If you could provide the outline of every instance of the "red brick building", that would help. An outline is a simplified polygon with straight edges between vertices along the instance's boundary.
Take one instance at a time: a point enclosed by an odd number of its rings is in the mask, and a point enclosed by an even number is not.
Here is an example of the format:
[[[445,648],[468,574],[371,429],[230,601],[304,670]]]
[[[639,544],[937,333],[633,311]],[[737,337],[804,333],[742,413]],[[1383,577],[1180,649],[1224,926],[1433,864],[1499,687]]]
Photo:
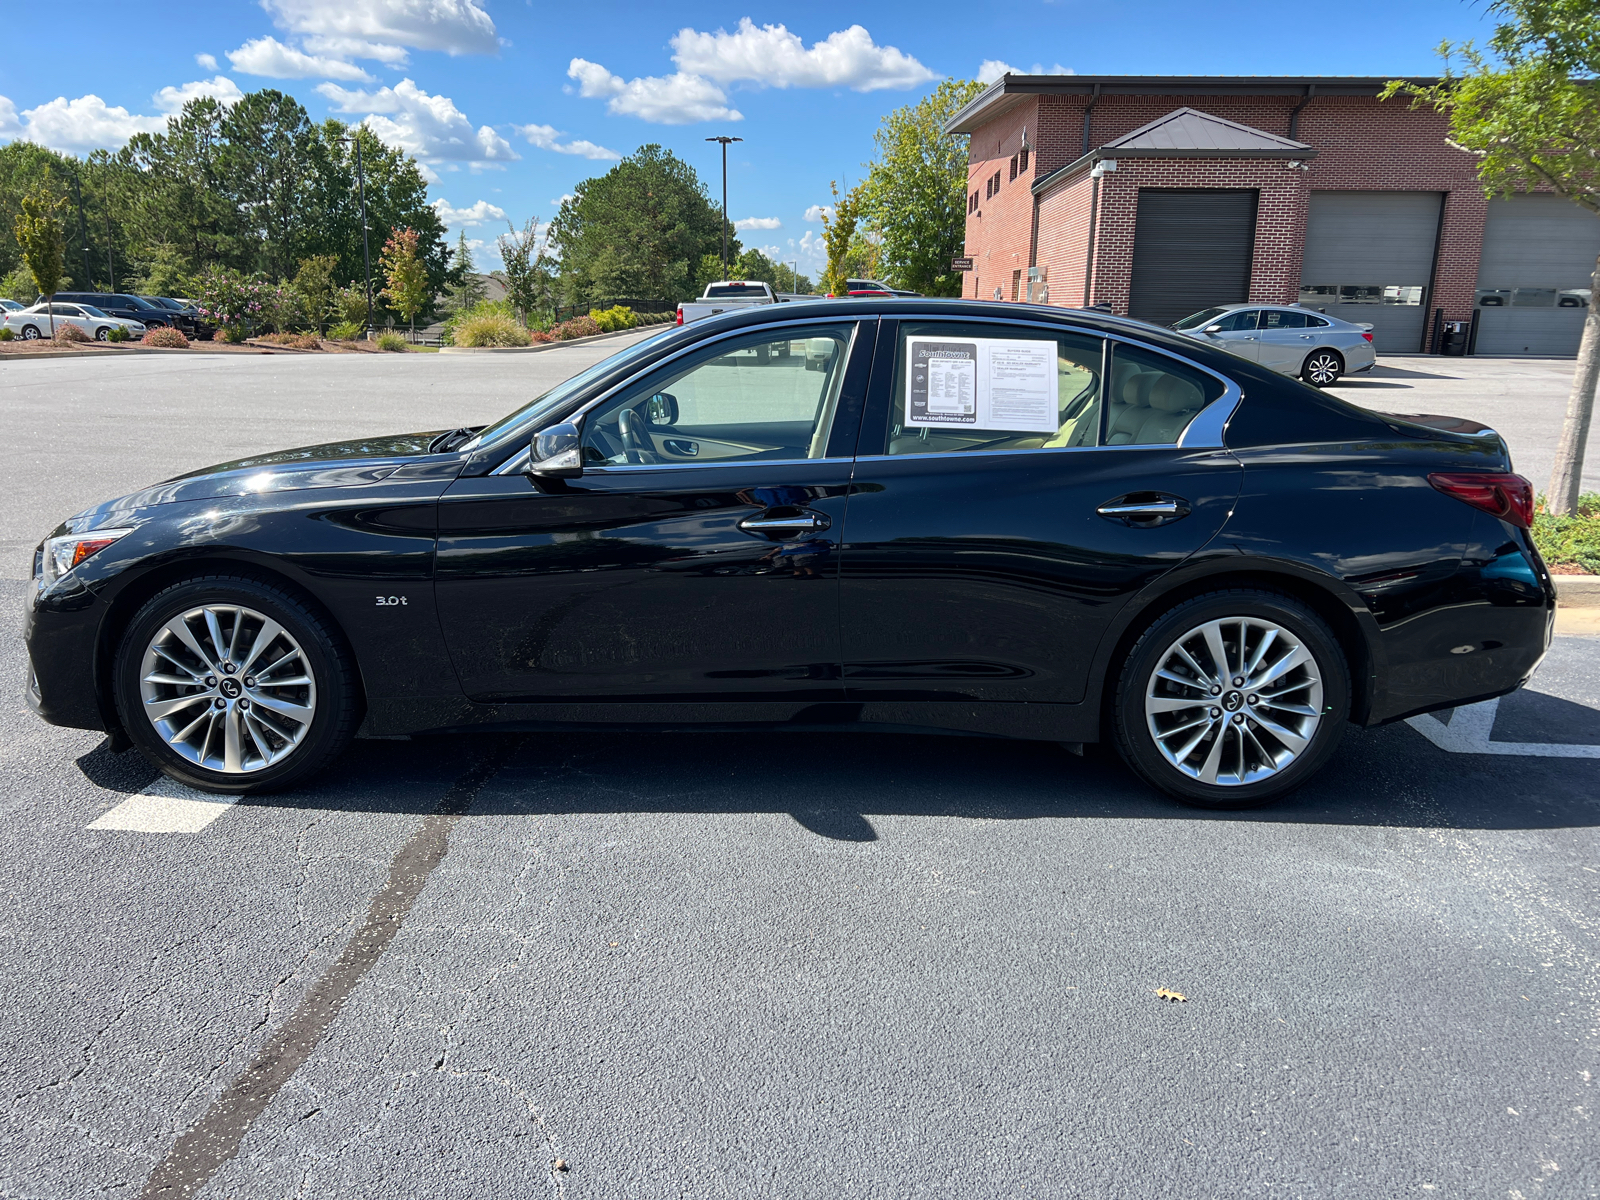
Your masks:
[[[1572,354],[1576,352],[1600,239],[1600,220],[1550,193],[1486,199],[1471,156],[1448,145],[1445,117],[1378,96],[1386,80],[1369,78],[1045,76],[1007,75],[954,116],[946,130],[970,135],[966,253],[973,261],[963,293],[970,297],[1070,306],[1109,305],[1113,311],[1164,324],[1211,304],[1245,301],[1304,304],[1375,326],[1378,349],[1401,352],[1430,348],[1440,320],[1476,322],[1476,353]]]

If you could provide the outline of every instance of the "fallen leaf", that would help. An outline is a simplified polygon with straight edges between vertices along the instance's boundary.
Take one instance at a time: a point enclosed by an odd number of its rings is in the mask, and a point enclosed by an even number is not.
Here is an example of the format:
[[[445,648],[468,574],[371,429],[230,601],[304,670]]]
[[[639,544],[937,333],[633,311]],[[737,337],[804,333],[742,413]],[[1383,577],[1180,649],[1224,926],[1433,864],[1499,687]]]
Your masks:
[[[1164,1000],[1176,1002],[1187,1002],[1187,996],[1174,990],[1165,987],[1161,987],[1155,990],[1158,997]]]

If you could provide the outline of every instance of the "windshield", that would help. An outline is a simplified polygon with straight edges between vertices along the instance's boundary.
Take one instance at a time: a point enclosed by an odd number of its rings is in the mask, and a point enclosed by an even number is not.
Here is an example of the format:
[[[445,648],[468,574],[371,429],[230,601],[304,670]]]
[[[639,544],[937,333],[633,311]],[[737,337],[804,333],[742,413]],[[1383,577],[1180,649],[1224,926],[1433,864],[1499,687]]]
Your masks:
[[[1203,325],[1228,311],[1221,307],[1212,307],[1186,317],[1174,323],[1170,328],[1177,330],[1185,330],[1195,328]]]
[[[533,427],[544,414],[554,411],[595,380],[620,367],[649,350],[653,350],[664,340],[688,331],[690,327],[669,327],[664,332],[648,337],[601,361],[544,393],[499,421],[483,429],[469,441],[456,449],[463,453],[468,453],[481,446],[492,443],[520,425],[531,433]]]

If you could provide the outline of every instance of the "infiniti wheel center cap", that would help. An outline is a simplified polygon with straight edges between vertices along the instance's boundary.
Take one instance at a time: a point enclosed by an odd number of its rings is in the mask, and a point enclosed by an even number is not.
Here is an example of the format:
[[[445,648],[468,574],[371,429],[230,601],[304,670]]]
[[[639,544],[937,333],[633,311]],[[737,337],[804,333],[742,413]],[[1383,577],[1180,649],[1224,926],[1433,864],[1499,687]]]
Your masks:
[[[237,679],[231,678],[224,678],[221,682],[219,689],[223,695],[231,699],[239,697],[243,690]],[[1236,703],[1233,707],[1237,707]]]
[[[1230,712],[1235,712],[1240,708],[1243,702],[1243,694],[1238,691],[1229,691],[1223,698],[1222,703],[1224,708]]]

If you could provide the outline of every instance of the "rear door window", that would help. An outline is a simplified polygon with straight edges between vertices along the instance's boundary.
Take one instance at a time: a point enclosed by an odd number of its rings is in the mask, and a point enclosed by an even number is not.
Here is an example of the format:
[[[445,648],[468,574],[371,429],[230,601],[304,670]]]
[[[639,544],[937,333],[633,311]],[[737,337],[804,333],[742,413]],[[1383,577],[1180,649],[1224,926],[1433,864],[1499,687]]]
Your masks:
[[[1106,445],[1174,445],[1185,429],[1203,407],[1222,395],[1225,385],[1221,379],[1164,354],[1126,343],[1117,343],[1113,350],[1105,440]]]
[[[936,321],[900,323],[886,453],[897,455],[978,451],[1093,447],[1100,444],[1101,388],[1105,350],[1103,339],[1091,335],[1020,325]]]

